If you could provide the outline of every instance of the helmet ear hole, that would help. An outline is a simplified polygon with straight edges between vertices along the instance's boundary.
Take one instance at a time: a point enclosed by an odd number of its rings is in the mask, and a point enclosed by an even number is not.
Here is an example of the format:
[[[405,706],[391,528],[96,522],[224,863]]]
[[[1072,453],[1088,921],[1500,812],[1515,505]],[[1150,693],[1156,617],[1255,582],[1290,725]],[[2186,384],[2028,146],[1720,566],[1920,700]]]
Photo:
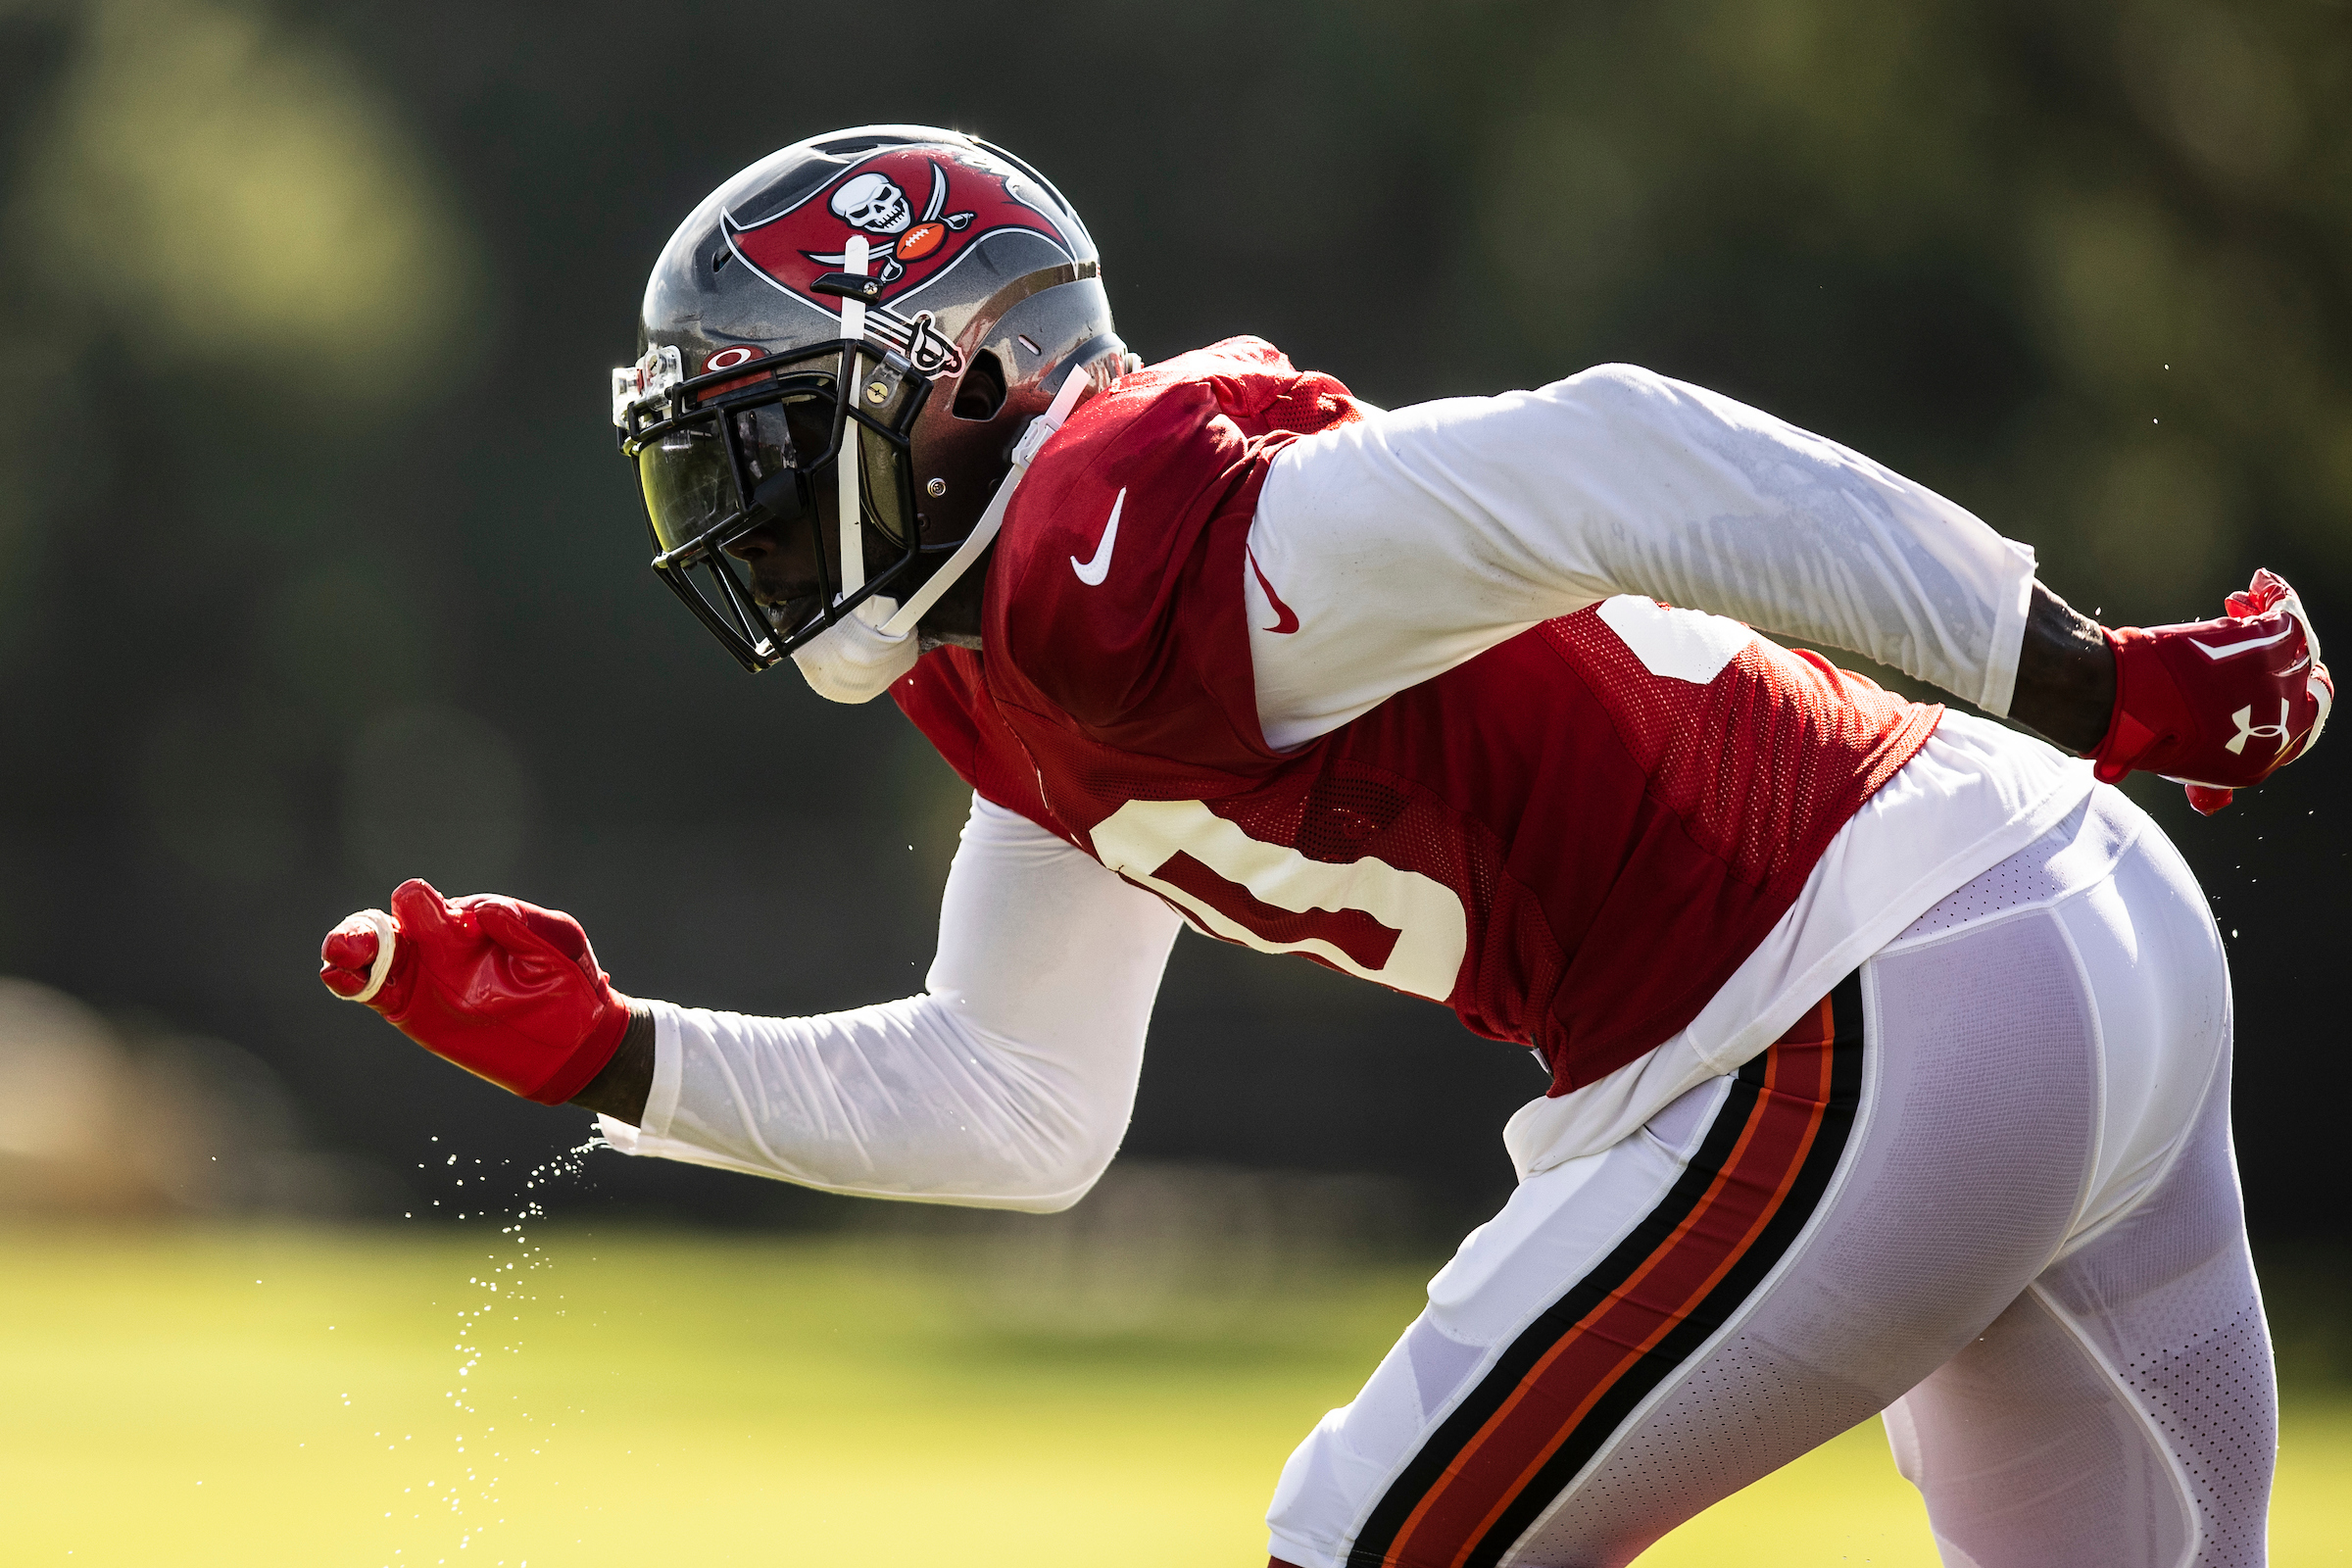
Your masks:
[[[1008,394],[1006,379],[1002,365],[993,351],[983,350],[974,356],[972,363],[959,379],[952,411],[955,417],[966,420],[983,421],[993,418],[1004,405]]]

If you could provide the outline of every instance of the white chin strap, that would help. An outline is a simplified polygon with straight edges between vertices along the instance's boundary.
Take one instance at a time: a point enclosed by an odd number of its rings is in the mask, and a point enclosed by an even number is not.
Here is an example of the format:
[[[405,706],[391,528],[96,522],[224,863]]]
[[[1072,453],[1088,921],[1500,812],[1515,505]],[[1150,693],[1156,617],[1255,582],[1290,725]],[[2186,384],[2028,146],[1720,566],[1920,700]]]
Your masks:
[[[1046,413],[1034,419],[1014,449],[1011,468],[998,488],[979,521],[957,549],[903,606],[875,595],[791,655],[813,690],[831,701],[859,705],[880,695],[912,668],[920,651],[915,629],[924,613],[979,560],[1001,529],[1013,493],[1037,454],[1065,421],[1090,382],[1087,366],[1072,367]],[[851,527],[844,523],[844,591],[862,585],[862,571],[851,575]],[[855,475],[842,479],[845,518],[857,485]],[[861,270],[865,256],[859,242],[853,242],[851,270]],[[845,435],[845,450],[836,467],[847,470],[852,460]]]
[[[889,634],[882,624],[896,607],[895,601],[876,594],[790,655],[812,690],[828,700],[848,704],[863,704],[878,696],[912,668],[919,654],[919,640],[910,633]]]
[[[1000,485],[978,523],[951,557],[883,626],[884,633],[901,635],[910,632],[928,610],[975,564],[1001,530],[1013,492],[1039,452],[1066,420],[1089,382],[1088,366],[1073,366],[1045,414],[1033,420],[1014,448],[1011,468]]]

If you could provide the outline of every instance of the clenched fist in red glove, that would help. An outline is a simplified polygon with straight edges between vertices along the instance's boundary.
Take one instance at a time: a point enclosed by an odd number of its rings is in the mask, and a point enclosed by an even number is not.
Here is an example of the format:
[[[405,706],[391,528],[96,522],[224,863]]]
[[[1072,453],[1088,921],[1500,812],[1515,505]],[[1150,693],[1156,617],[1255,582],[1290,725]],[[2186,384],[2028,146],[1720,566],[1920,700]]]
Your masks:
[[[410,880],[393,893],[391,913],[371,909],[349,916],[322,943],[320,980],[338,996],[367,1004],[422,1047],[511,1091],[547,1104],[562,1103],[578,1094],[612,1058],[631,1021],[627,1000],[612,990],[581,927],[570,915],[499,895],[474,895],[448,901],[422,880]]]
[[[2244,593],[2230,595],[2223,619],[2146,628],[2110,628],[2104,635],[2114,654],[2118,696],[2105,737],[2090,754],[2098,778],[2113,783],[2132,770],[2155,771],[2187,785],[2190,804],[2208,815],[2230,803],[2233,789],[2251,787],[2309,750],[2320,736],[2332,703],[2333,682],[2320,660],[2320,643],[2298,597],[2284,580],[2262,568]]]

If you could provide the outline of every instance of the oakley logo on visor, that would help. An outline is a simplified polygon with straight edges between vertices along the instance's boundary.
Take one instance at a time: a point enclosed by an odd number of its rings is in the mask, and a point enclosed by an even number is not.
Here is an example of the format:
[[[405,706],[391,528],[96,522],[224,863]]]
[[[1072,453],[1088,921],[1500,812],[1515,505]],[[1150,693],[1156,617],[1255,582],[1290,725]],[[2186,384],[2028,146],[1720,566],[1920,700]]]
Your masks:
[[[714,351],[704,361],[704,373],[728,370],[765,357],[766,349],[752,345],[736,345]],[[757,383],[761,378],[758,373],[704,389],[701,395],[706,398],[715,396]]]

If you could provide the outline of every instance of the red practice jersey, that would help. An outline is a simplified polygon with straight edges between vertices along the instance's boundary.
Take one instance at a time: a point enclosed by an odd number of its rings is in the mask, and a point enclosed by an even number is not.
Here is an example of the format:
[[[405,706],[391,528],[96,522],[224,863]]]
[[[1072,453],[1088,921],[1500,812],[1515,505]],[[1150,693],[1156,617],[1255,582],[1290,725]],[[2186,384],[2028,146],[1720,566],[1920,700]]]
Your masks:
[[[1258,726],[1243,587],[1249,530],[1269,461],[1289,440],[1361,416],[1346,388],[1329,376],[1298,372],[1267,344],[1240,338],[1126,377],[1082,407],[1046,448],[1016,492],[990,569],[980,654],[953,648],[927,654],[893,696],[967,783],[1164,898],[1204,934],[1315,961],[1449,1004],[1473,1031],[1540,1050],[1563,1094],[1636,1059],[1682,1029],[1789,908],[1832,837],[1931,734],[1942,710],[1906,702],[1808,653],[1788,652],[1729,622],[1632,599],[1614,599],[1530,629],[1287,755],[1268,748]]]

